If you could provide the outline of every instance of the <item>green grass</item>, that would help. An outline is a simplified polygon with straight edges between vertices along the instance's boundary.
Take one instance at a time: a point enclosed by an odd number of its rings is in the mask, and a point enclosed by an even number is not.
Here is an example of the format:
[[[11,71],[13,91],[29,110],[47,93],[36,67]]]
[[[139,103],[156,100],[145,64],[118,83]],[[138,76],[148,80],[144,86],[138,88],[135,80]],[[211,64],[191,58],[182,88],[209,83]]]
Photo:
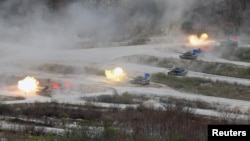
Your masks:
[[[26,98],[19,96],[6,96],[0,95],[0,101],[8,101],[19,100],[23,100]]]
[[[183,98],[179,99],[181,98],[169,97],[167,98],[161,97],[160,102],[168,104],[171,104],[179,106],[194,108],[207,109],[214,109],[214,105],[212,105],[209,103],[203,101],[197,100],[188,100]]]
[[[119,59],[135,63],[148,65],[160,67],[164,68],[181,67],[182,67],[188,70],[193,71],[201,72],[210,74],[226,76],[250,79],[250,67],[241,66],[227,63],[209,62],[204,61],[200,60],[196,60],[192,61],[188,60],[171,58],[165,58],[153,56],[143,55],[135,55],[131,56],[127,56]]]
[[[132,99],[136,96],[133,96],[133,95],[126,92],[120,95],[115,92],[114,93],[113,95],[101,95],[96,97],[84,98],[90,101],[97,102],[111,103],[120,104],[138,104],[138,102],[136,102]]]
[[[161,83],[173,88],[179,91],[187,92],[204,95],[220,97],[237,99],[246,100],[250,100],[250,90],[249,92],[250,87],[248,86],[228,83],[226,82],[214,81],[206,79],[189,77],[179,77],[166,75],[165,73],[157,73],[152,75],[151,80],[154,82]]]
[[[250,62],[250,48],[245,48],[235,47],[225,48],[226,47],[222,48],[223,52],[222,53],[222,57],[227,59],[232,60],[239,61]]]

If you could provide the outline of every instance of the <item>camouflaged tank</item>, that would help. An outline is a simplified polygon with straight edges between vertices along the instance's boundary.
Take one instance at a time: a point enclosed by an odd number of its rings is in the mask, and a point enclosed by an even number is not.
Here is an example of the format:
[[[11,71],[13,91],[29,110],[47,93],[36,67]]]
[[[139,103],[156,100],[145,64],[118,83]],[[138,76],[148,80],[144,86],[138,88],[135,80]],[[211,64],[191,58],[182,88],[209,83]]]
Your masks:
[[[133,79],[129,81],[131,82],[129,83],[135,84],[146,85],[150,83],[150,80],[146,78],[141,76],[138,76]]]

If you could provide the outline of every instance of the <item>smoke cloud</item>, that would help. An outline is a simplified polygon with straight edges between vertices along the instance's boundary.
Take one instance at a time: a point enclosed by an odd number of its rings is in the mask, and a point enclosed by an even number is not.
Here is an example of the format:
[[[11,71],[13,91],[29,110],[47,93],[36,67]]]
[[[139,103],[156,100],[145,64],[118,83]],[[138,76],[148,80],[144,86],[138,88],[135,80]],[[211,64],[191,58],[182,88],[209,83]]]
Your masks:
[[[117,42],[131,39],[139,37],[150,36],[164,33],[164,32],[173,34],[178,29],[183,17],[183,13],[192,5],[192,0],[178,0],[174,1],[170,0],[110,0],[98,1],[90,0],[86,1],[78,0],[66,0],[58,1],[57,4],[53,4],[52,1],[44,0],[2,0],[0,3],[0,52],[1,57],[0,64],[4,73],[17,70],[30,65],[37,65],[34,62],[40,63],[44,61],[51,61],[60,60],[61,56],[57,56],[57,51],[77,48],[92,47],[96,46],[100,47],[111,42]]]

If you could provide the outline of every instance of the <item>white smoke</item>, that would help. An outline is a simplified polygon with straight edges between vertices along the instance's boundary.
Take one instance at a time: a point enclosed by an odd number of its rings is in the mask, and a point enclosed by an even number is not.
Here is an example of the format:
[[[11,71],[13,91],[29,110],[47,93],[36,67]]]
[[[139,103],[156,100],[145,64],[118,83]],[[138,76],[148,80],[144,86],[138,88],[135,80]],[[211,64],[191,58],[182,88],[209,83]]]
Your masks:
[[[151,33],[150,28],[155,29],[159,28],[168,29],[172,24],[179,23],[183,13],[191,4],[192,0],[179,0],[175,1],[169,0],[123,0],[111,2],[108,1],[104,3],[96,4],[78,0],[66,2],[65,5],[55,9],[49,7],[47,1],[39,0],[2,0],[0,4],[0,53],[1,57],[0,62],[1,67],[5,67],[4,72],[9,72],[14,70],[14,68],[20,69],[24,66],[31,66],[45,61],[54,61],[59,60],[64,56],[57,56],[58,50],[73,49],[79,45],[83,46],[90,42],[91,43],[101,46],[106,42],[117,41],[121,41],[125,39],[133,38],[135,35],[143,33]]]

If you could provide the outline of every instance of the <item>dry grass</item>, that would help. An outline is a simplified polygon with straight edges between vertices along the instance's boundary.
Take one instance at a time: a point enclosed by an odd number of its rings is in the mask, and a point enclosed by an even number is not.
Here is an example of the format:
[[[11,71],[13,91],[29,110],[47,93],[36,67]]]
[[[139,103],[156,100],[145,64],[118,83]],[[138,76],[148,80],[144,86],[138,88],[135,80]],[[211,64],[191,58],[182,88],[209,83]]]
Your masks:
[[[155,141],[174,140],[182,141],[192,139],[192,141],[198,141],[206,139],[207,135],[207,124],[216,124],[231,123],[230,117],[221,119],[217,118],[202,117],[196,116],[190,111],[182,110],[182,104],[176,107],[168,106],[166,110],[167,111],[147,109],[143,107],[133,108],[129,108],[122,110],[117,110],[94,107],[89,105],[87,106],[63,104],[54,102],[50,103],[19,104],[13,105],[0,105],[0,112],[2,116],[8,116],[21,117],[27,121],[20,121],[16,120],[8,121],[17,124],[23,124],[27,125],[27,130],[32,132],[20,131],[16,130],[15,132],[5,131],[0,131],[0,136],[3,136],[8,139],[16,139],[33,140],[42,141],[43,139],[56,141],[83,140],[89,141],[110,140],[114,140],[125,141],[129,140],[134,141],[138,140],[143,141]],[[37,124],[33,123],[28,120],[34,118],[44,121],[48,126],[63,128],[64,123],[76,121],[79,126],[73,130],[69,130],[65,134],[56,136],[45,134],[42,132],[33,132],[32,129]],[[91,132],[92,132],[94,136],[90,136],[88,126],[94,127],[102,127],[102,130],[93,128]],[[236,123],[240,123],[237,120]],[[16,136],[12,136],[13,133]]]

